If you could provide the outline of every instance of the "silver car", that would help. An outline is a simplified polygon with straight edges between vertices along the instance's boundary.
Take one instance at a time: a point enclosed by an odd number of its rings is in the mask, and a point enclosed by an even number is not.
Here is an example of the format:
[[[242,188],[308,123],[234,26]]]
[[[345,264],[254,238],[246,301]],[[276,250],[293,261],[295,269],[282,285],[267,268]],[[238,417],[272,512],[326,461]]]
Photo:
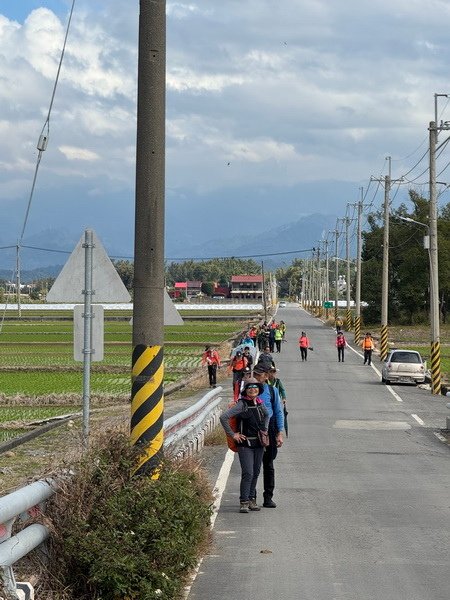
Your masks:
[[[426,368],[426,364],[422,359],[421,355],[417,351],[400,349],[390,351],[382,367],[382,382],[386,384],[394,383],[412,383],[416,384],[425,382]]]

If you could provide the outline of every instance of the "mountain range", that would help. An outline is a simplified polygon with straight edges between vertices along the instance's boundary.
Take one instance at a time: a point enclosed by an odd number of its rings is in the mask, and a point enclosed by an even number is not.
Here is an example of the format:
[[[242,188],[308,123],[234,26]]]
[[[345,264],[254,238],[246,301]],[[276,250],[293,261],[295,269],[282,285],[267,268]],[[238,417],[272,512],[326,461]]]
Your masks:
[[[194,238],[190,243],[184,242],[179,260],[194,259],[203,259],[217,257],[241,257],[252,258],[257,261],[264,261],[264,267],[268,271],[291,263],[293,259],[311,256],[311,249],[318,246],[318,241],[325,238],[330,230],[334,229],[337,216],[315,213],[301,218],[297,221],[266,229],[256,233],[254,231],[229,237],[222,235],[200,243]],[[54,230],[48,229],[27,238],[21,251],[21,279],[24,283],[47,276],[54,277],[58,274],[81,235],[64,229]],[[15,247],[2,251],[0,267],[0,278],[9,280],[13,277],[15,261]],[[117,257],[114,246],[108,245],[102,240],[111,257]],[[166,242],[166,255],[176,255],[176,249]]]

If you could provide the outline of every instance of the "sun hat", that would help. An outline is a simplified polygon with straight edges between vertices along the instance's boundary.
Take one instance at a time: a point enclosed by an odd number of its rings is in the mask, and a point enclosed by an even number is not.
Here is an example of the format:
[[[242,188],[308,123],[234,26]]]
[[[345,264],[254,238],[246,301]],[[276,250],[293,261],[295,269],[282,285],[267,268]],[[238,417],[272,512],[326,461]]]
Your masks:
[[[257,386],[259,391],[259,394],[263,393],[264,389],[264,388],[263,384],[259,383],[255,378],[249,378],[245,383],[243,387],[243,393],[245,393],[248,387],[252,387]]]

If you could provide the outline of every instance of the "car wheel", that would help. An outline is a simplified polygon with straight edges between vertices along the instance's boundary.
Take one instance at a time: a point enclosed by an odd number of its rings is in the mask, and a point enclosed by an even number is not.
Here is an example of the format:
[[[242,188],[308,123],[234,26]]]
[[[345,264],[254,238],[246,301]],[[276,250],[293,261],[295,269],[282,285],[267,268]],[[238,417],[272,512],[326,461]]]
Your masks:
[[[385,379],[384,382],[386,385],[390,385],[391,382],[389,381],[391,380]]]

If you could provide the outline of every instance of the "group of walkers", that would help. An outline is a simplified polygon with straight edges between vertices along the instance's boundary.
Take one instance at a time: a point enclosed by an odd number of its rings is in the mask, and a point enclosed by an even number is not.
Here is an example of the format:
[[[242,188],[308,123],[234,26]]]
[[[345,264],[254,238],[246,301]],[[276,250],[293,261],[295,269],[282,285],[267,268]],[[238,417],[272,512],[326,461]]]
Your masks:
[[[274,461],[287,433],[286,391],[282,382],[277,375],[277,369],[271,353],[273,349],[270,345],[270,331],[282,331],[281,341],[284,338],[286,329],[282,321],[274,326],[265,322],[258,327],[252,328],[241,342],[248,345],[232,354],[228,367],[233,376],[233,401],[225,412],[221,415],[220,420],[228,439],[228,446],[238,453],[241,469],[240,496],[240,512],[260,511],[261,507],[257,502],[257,482],[262,467],[263,470],[263,508],[277,508],[273,498],[275,486],[275,476]],[[215,373],[220,364],[218,353],[207,346],[202,363],[208,365],[211,386],[216,387]],[[336,345],[339,363],[345,361],[345,349],[348,345],[342,327],[342,323],[336,322]],[[308,350],[313,350],[308,335],[303,330],[298,341],[302,361],[308,361]],[[367,332],[361,344],[364,351],[364,364],[370,364],[374,344],[371,334]],[[251,349],[255,342],[261,352],[255,365]]]
[[[349,347],[342,328],[342,322],[339,318],[336,322],[336,336],[335,343],[337,350],[338,362],[345,362],[345,348]],[[364,365],[371,365],[372,355],[375,345],[371,335],[368,331],[361,342],[361,346],[364,352]],[[310,344],[310,341],[305,331],[302,331],[298,341],[302,362],[307,361],[308,351],[313,349]]]
[[[270,323],[264,322],[258,326],[256,334],[256,341],[259,351],[263,351],[268,346],[270,352],[274,352],[281,353],[282,342],[285,341],[286,325],[282,319],[278,324],[274,319]]]

